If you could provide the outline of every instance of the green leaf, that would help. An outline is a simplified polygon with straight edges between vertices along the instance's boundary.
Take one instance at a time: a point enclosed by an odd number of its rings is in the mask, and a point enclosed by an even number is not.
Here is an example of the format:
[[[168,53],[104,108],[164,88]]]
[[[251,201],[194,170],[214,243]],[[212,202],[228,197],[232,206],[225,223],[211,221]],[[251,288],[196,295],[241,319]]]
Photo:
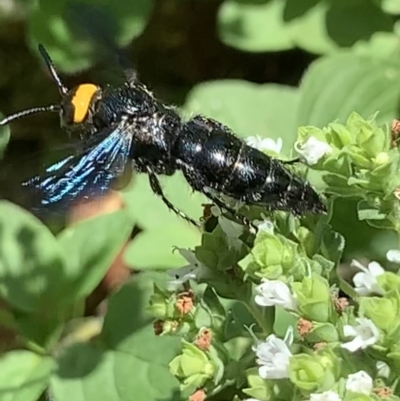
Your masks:
[[[397,116],[397,107],[400,94],[400,63],[348,53],[342,53],[332,56],[323,58],[314,62],[302,81],[301,90],[301,98],[297,121],[298,125],[310,125],[318,127],[323,127],[334,121],[345,123],[352,112],[356,112],[367,119],[378,111],[377,124],[389,121]]]
[[[183,257],[178,252],[174,252],[174,247],[187,248],[192,248],[200,241],[200,233],[175,224],[169,224],[160,229],[147,230],[138,234],[135,238],[129,245],[124,255],[124,260],[132,267],[139,270],[148,269],[168,269],[174,267],[179,267],[187,263]]]
[[[354,52],[361,55],[368,56],[376,58],[390,59],[395,60],[399,49],[399,36],[392,32],[378,32],[371,36],[373,37],[367,42],[363,41],[357,42],[352,48]]]
[[[196,247],[195,252],[198,259],[207,266],[221,271],[224,271],[237,263],[247,255],[248,249],[246,245],[241,241],[237,239],[236,241],[230,240],[220,226],[217,226],[211,233],[205,232],[202,237],[201,246]]]
[[[368,209],[359,209],[358,212],[358,216],[359,220],[382,220],[386,218],[386,215],[382,213],[379,212],[379,210],[370,208],[366,208]]]
[[[181,225],[181,228],[193,230],[197,230],[192,226],[167,208],[161,199],[150,188],[147,175],[143,174],[135,177],[133,187],[122,192],[123,197],[130,214],[142,229],[160,229],[165,225],[174,224]],[[193,192],[181,173],[177,173],[171,177],[164,177],[161,182],[165,196],[177,207],[194,220],[199,220],[203,213],[201,204],[209,202],[205,196],[197,192]]]
[[[286,20],[291,22],[291,35],[295,44],[304,49],[310,52],[320,54],[331,53],[342,47],[349,47],[358,42],[358,41],[367,40],[376,32],[390,32],[393,28],[393,22],[376,5],[372,4],[370,0],[344,1],[307,1],[308,9],[301,13],[296,11],[305,7],[298,0],[287,0],[285,12]]]
[[[71,316],[71,311],[66,308],[62,309],[54,307],[48,308],[45,311],[41,309],[37,311],[28,313],[14,311],[15,320],[18,326],[18,333],[26,340],[47,351],[52,352],[52,351],[62,335],[65,322]]]
[[[126,285],[110,299],[108,310],[105,320],[101,338],[108,348],[131,354],[141,358],[143,363],[147,363],[154,362],[167,364],[178,352],[180,344],[180,340],[176,337],[156,337],[152,327],[152,320],[145,310],[153,290],[153,276],[144,272],[137,281]],[[168,344],[164,350],[161,348]]]
[[[65,350],[64,354],[59,359],[59,367],[51,382],[51,393],[57,401],[67,401],[72,399],[76,401],[89,401],[93,400],[106,401],[154,401],[162,399],[172,399],[174,393],[178,392],[178,383],[169,372],[167,367],[155,362],[144,361],[130,353],[103,350],[98,346],[91,344],[77,344]],[[154,342],[143,339],[145,343],[151,344]],[[162,352],[162,348],[158,348],[158,353]],[[137,347],[143,347],[144,342]]]
[[[54,367],[53,359],[49,357],[43,357],[29,351],[23,350],[17,350],[5,353],[0,359],[0,397],[2,401],[36,401],[48,385],[51,373]]]
[[[361,221],[366,220],[369,225],[373,227],[385,229],[393,229],[394,227],[393,221],[387,215],[383,213],[378,209],[373,208],[367,201],[361,200],[357,205],[357,209],[358,219]]]
[[[125,254],[125,259],[130,266],[137,268],[168,268],[181,266],[184,260],[178,253],[173,253],[173,246],[192,248],[200,242],[201,233],[198,229],[168,209],[161,199],[150,189],[147,175],[139,175],[135,177],[133,188],[122,193],[129,212],[138,226],[144,230],[130,244]],[[202,214],[201,204],[209,202],[201,193],[193,193],[190,187],[180,172],[173,176],[162,180],[163,188],[165,195],[175,206],[198,222]]]
[[[115,212],[102,215],[91,219],[85,220],[63,231],[58,237],[59,244],[63,251],[67,261],[66,266],[68,278],[64,291],[68,294],[70,301],[81,299],[88,295],[97,286],[104,276],[131,233],[134,223],[129,217],[126,210],[122,210]]]
[[[30,15],[28,29],[28,42],[33,51],[36,52],[37,43],[42,43],[47,49],[59,70],[65,72],[74,72],[88,67],[98,59],[99,49],[112,53],[116,46],[124,47],[134,38],[141,34],[153,9],[154,0],[137,0],[133,2],[127,2],[123,0],[118,0],[111,2],[104,0],[82,0],[74,2],[67,0],[54,1],[50,0],[39,0],[35,5]]]
[[[290,29],[294,44],[312,53],[321,54],[330,53],[338,49],[338,45],[331,36],[327,28],[326,18],[329,7],[329,3],[325,1],[308,1],[309,7],[304,11],[302,3],[296,0],[288,0],[285,11],[286,20],[291,24]]]
[[[1,157],[9,141],[10,137],[10,131],[8,126],[3,126],[1,127],[0,128],[0,155]],[[4,117],[0,112],[0,120]]]
[[[262,137],[270,137],[274,139],[281,137],[283,141],[283,152],[289,152],[297,136],[296,115],[299,103],[299,94],[297,89],[287,86],[271,84],[261,85],[238,80],[225,80],[205,83],[198,85],[189,93],[183,110],[188,114],[200,113],[218,120],[231,128],[237,135],[244,137],[258,135]]]
[[[339,46],[344,47],[350,46],[360,40],[367,40],[376,32],[391,32],[393,29],[393,23],[390,17],[386,15],[375,5],[369,0],[354,2],[332,2],[326,16],[326,22],[327,28],[331,36]]]
[[[397,0],[374,0],[374,2],[378,4],[382,9],[385,12],[389,14],[400,14],[400,2]]]
[[[176,399],[176,395],[178,391],[178,382],[169,372],[168,363],[179,352],[180,340],[176,337],[156,337],[144,309],[152,290],[153,280],[159,276],[145,273],[139,276],[135,282],[124,286],[120,291],[111,297],[102,333],[100,335],[98,345],[90,344],[78,344],[66,349],[64,353],[59,359],[59,368],[52,379],[51,387],[53,395],[57,401],[89,401],[93,400],[106,401],[144,401]]]
[[[287,50],[293,48],[293,42],[285,23],[283,12],[285,5],[285,0],[273,0],[261,3],[240,2],[233,0],[225,0],[219,9],[218,18],[218,30],[221,40],[228,45],[246,51],[251,51],[255,52]]]
[[[55,305],[64,295],[61,290],[65,284],[66,277],[65,260],[57,242],[49,230],[31,215],[22,209],[6,201],[0,201],[0,293],[9,303],[25,311],[34,311],[42,306]]]
[[[342,256],[346,243],[345,238],[338,232],[333,231],[329,225],[329,228],[323,232],[323,235],[321,249],[321,253],[329,260],[334,262],[335,264],[339,262]]]

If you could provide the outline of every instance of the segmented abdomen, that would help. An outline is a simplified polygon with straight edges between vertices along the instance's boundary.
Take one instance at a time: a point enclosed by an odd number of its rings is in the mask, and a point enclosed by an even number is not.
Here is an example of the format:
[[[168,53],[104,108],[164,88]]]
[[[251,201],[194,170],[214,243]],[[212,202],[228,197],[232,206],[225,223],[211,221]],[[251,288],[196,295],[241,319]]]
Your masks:
[[[195,182],[215,190],[247,204],[261,205],[273,210],[287,210],[298,215],[307,212],[324,212],[326,209],[319,196],[308,183],[292,173],[285,166],[283,162],[272,158],[258,150],[249,146],[242,140],[233,135],[229,128],[211,119],[198,116],[184,124],[173,154],[186,166],[184,172],[187,177],[196,177]]]
[[[245,193],[251,189],[259,188],[263,186],[275,164],[268,156],[257,150],[246,145],[244,141],[233,135],[229,128],[211,119],[198,116],[186,123],[181,135],[178,146],[178,153],[183,161],[198,171],[207,181],[211,188],[232,194]]]

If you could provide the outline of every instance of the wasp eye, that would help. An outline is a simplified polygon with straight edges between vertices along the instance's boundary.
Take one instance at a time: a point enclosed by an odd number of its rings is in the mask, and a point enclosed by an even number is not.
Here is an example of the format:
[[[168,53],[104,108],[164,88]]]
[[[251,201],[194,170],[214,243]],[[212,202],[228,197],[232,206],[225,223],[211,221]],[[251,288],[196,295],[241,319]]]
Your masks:
[[[63,124],[63,125],[68,126],[74,123],[74,106],[69,102],[63,102],[63,103],[60,108],[60,113],[59,111],[60,118]]]
[[[99,115],[94,115],[92,119],[94,127],[99,130],[104,128],[106,127],[106,123],[103,120]]]

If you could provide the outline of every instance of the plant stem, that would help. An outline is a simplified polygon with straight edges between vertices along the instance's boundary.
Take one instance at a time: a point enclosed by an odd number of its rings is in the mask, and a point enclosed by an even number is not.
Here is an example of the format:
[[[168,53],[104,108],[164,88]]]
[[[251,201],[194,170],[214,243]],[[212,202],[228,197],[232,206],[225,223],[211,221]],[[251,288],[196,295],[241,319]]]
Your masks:
[[[273,332],[273,328],[275,320],[275,307],[266,307],[262,309],[260,308],[253,302],[248,303],[248,302],[242,300],[243,305],[244,305],[254,318],[257,323],[261,328],[265,336],[267,336]]]

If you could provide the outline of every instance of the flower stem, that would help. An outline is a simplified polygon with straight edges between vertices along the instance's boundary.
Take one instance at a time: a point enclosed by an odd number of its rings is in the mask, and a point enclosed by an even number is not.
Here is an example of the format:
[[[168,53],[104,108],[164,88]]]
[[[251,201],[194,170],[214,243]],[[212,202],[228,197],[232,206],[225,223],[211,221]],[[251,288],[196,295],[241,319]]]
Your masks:
[[[263,307],[262,309],[253,302],[241,301],[254,318],[256,322],[262,330],[264,335],[267,336],[272,333],[275,321],[275,307]]]

